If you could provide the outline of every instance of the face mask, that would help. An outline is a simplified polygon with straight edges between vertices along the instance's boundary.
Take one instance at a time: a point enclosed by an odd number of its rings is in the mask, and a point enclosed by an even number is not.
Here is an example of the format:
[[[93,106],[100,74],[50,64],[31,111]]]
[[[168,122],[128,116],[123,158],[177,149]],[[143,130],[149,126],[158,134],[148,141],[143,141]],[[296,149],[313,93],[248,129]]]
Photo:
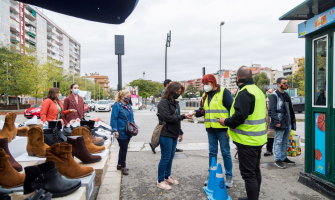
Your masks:
[[[125,97],[124,100],[127,104],[128,103],[130,102],[130,98],[129,97]]]
[[[174,94],[173,98],[176,99],[178,99],[180,95],[181,94],[176,94],[178,93]]]
[[[204,85],[204,88],[205,92],[209,92],[212,91],[212,87],[209,85]]]
[[[287,90],[289,86],[287,85],[289,84],[283,84],[279,87],[282,88],[280,89]]]
[[[62,94],[59,94],[58,99],[61,99],[62,98]]]
[[[79,89],[73,89],[73,94],[77,94],[75,95],[79,94]]]
[[[267,97],[270,98],[271,94],[267,94]]]

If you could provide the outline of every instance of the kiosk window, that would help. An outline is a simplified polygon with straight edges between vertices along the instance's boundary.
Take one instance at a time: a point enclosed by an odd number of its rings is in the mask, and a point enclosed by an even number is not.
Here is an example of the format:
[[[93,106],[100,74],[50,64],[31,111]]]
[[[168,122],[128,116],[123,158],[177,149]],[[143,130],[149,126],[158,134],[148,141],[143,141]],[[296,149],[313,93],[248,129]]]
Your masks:
[[[327,100],[327,53],[328,49],[327,42],[327,37],[323,37],[323,38],[315,40],[314,43],[314,105],[321,106],[326,106]]]

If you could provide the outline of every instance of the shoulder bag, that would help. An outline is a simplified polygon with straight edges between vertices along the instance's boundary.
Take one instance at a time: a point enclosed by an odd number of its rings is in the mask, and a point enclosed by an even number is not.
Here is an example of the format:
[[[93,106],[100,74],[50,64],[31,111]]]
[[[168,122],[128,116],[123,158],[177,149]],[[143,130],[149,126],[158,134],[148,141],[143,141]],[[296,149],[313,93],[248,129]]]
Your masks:
[[[75,103],[69,95],[69,99],[71,100],[75,107],[79,116],[81,121],[86,121],[84,117],[82,117]],[[79,100],[78,99],[78,101],[79,101]]]
[[[138,126],[136,124],[129,121],[128,120],[128,119],[124,110],[122,107],[122,105],[120,105],[121,108],[126,118],[126,133],[127,134],[131,136],[137,136],[138,134]],[[131,117],[131,112],[130,115]]]

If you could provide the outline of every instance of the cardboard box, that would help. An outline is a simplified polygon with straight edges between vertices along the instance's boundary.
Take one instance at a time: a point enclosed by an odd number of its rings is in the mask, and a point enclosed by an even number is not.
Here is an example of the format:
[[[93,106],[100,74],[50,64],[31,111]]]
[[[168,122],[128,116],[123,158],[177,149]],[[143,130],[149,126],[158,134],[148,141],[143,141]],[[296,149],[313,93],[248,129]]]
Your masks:
[[[75,160],[81,165],[87,167],[92,167],[94,169],[96,174],[95,179],[95,184],[96,186],[100,186],[102,183],[104,178],[107,171],[108,164],[109,160],[107,157],[102,157],[102,160],[98,162],[90,164],[84,164],[78,159]]]
[[[86,187],[86,199],[89,200],[93,193],[93,192],[95,185],[95,174],[96,176],[95,170],[91,175],[78,179],[81,180],[82,186]]]

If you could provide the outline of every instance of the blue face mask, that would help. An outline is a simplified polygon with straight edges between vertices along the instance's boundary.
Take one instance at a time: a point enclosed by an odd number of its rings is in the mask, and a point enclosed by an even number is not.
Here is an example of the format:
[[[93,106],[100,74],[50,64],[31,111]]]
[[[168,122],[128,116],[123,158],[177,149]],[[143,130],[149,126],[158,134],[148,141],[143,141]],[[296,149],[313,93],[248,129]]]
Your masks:
[[[61,99],[62,98],[62,94],[59,94],[58,99]]]
[[[74,94],[78,95],[79,93],[79,89],[73,89],[73,94]]]

